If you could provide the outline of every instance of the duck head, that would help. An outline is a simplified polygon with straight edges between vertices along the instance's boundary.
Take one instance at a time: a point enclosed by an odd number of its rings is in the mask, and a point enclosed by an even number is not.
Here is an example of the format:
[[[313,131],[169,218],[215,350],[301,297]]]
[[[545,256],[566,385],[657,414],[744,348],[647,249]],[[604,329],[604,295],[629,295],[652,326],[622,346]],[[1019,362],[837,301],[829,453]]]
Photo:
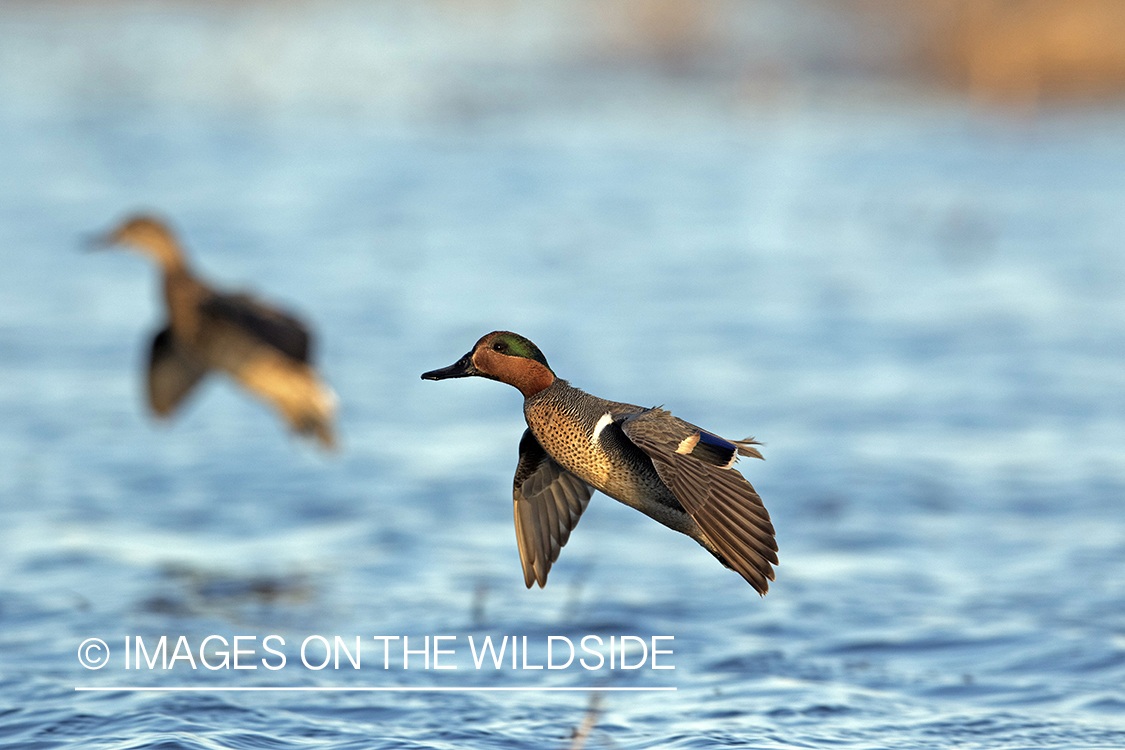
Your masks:
[[[473,349],[451,366],[424,373],[421,379],[432,380],[478,376],[510,384],[518,389],[527,398],[539,392],[553,383],[556,378],[545,357],[535,344],[524,337],[510,331],[495,331],[484,336],[474,345]]]
[[[184,264],[182,254],[173,233],[163,222],[151,216],[141,215],[128,218],[110,232],[95,239],[91,244],[94,249],[104,249],[116,246],[124,246],[141,253],[153,259],[165,269],[181,268]]]

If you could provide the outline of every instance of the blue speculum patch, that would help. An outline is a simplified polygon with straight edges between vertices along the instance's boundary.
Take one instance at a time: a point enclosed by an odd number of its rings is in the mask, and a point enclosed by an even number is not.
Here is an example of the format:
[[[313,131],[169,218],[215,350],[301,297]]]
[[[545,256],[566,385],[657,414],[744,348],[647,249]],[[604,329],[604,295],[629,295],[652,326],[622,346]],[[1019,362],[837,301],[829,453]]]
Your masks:
[[[724,448],[732,452],[737,450],[737,446],[734,444],[728,441],[706,432],[700,430],[700,443],[705,443],[709,445],[721,448]]]
[[[716,436],[701,430],[699,441],[691,452],[692,456],[702,461],[718,466],[727,467],[737,454],[737,446]]]

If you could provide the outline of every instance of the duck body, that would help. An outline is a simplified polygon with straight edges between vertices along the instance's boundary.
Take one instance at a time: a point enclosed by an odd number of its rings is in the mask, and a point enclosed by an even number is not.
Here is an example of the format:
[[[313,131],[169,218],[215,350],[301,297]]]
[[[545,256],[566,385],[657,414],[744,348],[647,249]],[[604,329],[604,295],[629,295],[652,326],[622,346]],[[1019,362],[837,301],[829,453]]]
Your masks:
[[[422,375],[426,379],[479,376],[511,383],[524,394],[524,415],[529,428],[523,436],[513,489],[517,538],[527,586],[545,584],[548,572],[585,509],[595,489],[696,540],[724,564],[740,573],[762,595],[774,577],[771,565],[777,563],[774,529],[755,489],[733,467],[739,455],[761,457],[752,440],[728,441],[658,409],[593,397],[554,375],[536,346],[517,334],[500,330],[484,337],[457,364]]]
[[[644,407],[604,399],[588,394],[558,378],[552,385],[525,400],[524,415],[532,435],[554,461],[595,489],[689,536],[695,525],[667,485],[659,477],[650,458],[627,437],[621,427],[623,418],[645,412]]]
[[[311,336],[301,320],[266,304],[245,293],[224,293],[215,290],[192,274],[169,228],[152,217],[137,217],[127,221],[103,239],[105,245],[126,245],[155,260],[163,274],[163,293],[168,313],[168,324],[154,336],[151,347],[147,382],[149,403],[156,416],[169,417],[209,372],[216,371],[229,375],[251,393],[273,406],[296,432],[316,437],[326,449],[334,446],[333,420],[336,397],[319,379],[311,359]]]

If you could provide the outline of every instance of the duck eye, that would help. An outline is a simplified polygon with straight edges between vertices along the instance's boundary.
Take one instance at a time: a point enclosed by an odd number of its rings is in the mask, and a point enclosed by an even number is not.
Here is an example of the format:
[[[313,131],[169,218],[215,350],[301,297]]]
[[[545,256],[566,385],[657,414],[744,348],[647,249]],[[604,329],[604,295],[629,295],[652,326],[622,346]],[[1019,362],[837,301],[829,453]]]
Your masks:
[[[498,352],[502,352],[507,348],[503,342],[497,342],[493,344],[493,350]]]

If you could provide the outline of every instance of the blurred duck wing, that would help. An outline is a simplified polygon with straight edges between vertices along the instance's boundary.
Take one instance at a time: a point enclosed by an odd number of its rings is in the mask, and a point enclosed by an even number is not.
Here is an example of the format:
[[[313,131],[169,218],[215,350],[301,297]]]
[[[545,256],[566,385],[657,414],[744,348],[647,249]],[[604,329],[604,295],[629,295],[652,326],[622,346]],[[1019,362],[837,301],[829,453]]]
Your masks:
[[[170,328],[165,328],[155,335],[152,343],[148,373],[148,394],[151,407],[158,416],[166,417],[171,414],[207,372],[207,366],[189,353],[184,347],[178,344]]]

